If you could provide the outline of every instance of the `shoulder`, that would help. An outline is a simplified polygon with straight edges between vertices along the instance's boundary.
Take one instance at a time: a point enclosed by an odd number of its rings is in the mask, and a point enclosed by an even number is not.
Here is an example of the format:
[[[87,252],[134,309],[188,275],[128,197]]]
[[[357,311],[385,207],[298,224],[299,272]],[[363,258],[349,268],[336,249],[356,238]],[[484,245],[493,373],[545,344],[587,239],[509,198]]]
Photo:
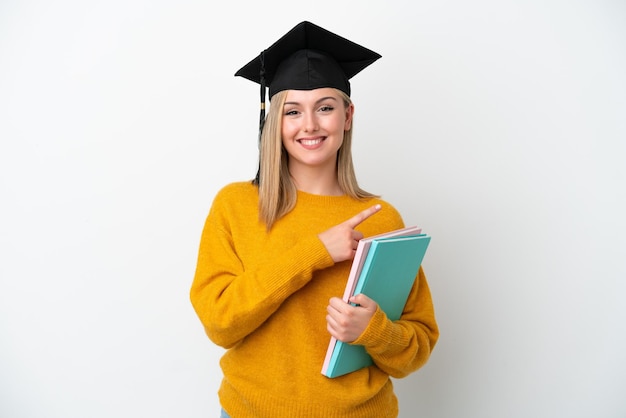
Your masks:
[[[247,195],[251,194],[254,195],[258,194],[258,187],[253,184],[252,185],[252,181],[240,181],[227,184],[220,189],[217,194],[218,197],[226,198],[232,196],[236,196]]]
[[[378,198],[374,198],[370,200],[372,200],[373,204],[381,204],[382,208],[389,218],[395,219],[402,222],[402,217],[400,213],[396,207],[392,204],[384,199]]]
[[[403,228],[405,225],[402,216],[396,207],[386,200],[379,198],[371,198],[363,201],[363,209],[377,204],[381,204],[381,210],[369,218],[364,224],[364,229],[367,229],[366,236],[382,233],[397,229]]]
[[[402,217],[398,209],[390,202],[379,197],[374,197],[366,200],[369,206],[377,204],[380,204],[382,208],[380,213],[384,213],[385,217],[396,220],[402,222]]]
[[[210,214],[214,216],[221,214],[220,216],[227,216],[242,212],[248,213],[257,209],[258,205],[258,188],[250,181],[240,181],[227,184],[220,189],[215,196],[212,204]]]
[[[230,183],[222,187],[217,193],[214,199],[214,204],[230,202],[246,202],[250,200],[258,200],[258,187],[254,185],[251,181],[241,181]]]
[[[253,228],[257,228],[259,223],[258,208],[258,188],[250,181],[241,181],[227,184],[218,190],[214,198],[205,222],[205,234],[210,234],[220,231],[230,236],[234,235],[237,230],[249,231]]]
[[[401,214],[397,208],[392,204],[387,201],[381,199],[377,199],[382,207],[380,213],[385,220],[388,224],[390,229],[395,229],[402,228],[405,226],[403,218]]]

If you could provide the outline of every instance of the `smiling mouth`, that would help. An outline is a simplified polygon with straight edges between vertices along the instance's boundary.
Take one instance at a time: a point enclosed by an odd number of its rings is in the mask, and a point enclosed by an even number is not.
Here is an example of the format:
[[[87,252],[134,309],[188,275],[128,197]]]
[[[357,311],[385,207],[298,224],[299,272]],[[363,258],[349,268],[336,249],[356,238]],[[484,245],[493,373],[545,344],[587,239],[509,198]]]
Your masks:
[[[317,137],[319,138],[309,139],[302,139],[298,140],[302,145],[307,146],[314,146],[319,144],[325,139],[321,137]]]

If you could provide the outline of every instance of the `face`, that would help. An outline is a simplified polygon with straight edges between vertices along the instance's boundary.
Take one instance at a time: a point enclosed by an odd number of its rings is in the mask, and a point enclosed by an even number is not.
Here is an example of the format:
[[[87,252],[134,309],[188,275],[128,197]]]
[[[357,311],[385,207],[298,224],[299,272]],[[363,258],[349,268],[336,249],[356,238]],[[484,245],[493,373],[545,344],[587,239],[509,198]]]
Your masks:
[[[288,91],[283,111],[282,126],[282,142],[289,155],[289,166],[292,173],[297,169],[310,168],[336,170],[337,153],[343,142],[344,131],[349,130],[351,126],[354,109],[353,105],[346,107],[342,97],[334,88],[322,88],[308,91],[294,90]]]

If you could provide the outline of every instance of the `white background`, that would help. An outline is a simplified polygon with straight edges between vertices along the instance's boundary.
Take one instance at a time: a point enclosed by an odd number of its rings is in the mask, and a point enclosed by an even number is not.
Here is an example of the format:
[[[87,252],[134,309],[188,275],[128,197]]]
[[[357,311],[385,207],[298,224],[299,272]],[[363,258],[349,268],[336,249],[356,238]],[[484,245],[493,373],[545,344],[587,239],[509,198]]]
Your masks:
[[[352,80],[356,106],[355,161],[361,185],[398,206],[408,224],[419,224],[434,238],[424,263],[432,289],[442,334],[430,362],[415,375],[395,381],[403,418],[622,417],[626,414],[625,264],[626,248],[626,3],[616,0],[486,0],[310,2],[108,1],[1,1],[0,10],[0,414],[3,418],[198,417],[218,416],[219,349],[206,338],[188,300],[202,225],[216,191],[227,182],[252,178],[256,171],[257,85],[233,76],[235,71],[301,20],[309,20],[381,53],[383,58]]]

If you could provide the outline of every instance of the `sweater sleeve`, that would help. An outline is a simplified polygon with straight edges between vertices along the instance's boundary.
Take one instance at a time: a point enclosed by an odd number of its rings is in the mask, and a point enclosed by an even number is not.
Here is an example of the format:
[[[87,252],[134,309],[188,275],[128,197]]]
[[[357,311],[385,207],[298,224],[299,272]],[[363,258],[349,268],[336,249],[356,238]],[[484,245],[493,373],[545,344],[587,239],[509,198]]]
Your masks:
[[[265,259],[260,259],[251,267],[246,268],[240,259],[230,230],[222,223],[224,210],[212,208],[212,212],[208,216],[202,233],[196,270],[190,293],[191,302],[209,338],[215,343],[225,348],[232,347],[263,324],[280,306],[283,301],[310,281],[314,271],[333,265],[333,261],[318,237],[314,234],[301,237],[292,247],[278,254],[273,254],[272,249],[267,249]]]
[[[439,330],[436,321],[430,291],[422,268],[420,267],[416,281],[412,289],[401,317],[398,321],[390,321],[379,306],[366,329],[353,344],[363,345],[377,366],[391,376],[398,378],[404,377],[423,366],[428,360],[439,336]]]

